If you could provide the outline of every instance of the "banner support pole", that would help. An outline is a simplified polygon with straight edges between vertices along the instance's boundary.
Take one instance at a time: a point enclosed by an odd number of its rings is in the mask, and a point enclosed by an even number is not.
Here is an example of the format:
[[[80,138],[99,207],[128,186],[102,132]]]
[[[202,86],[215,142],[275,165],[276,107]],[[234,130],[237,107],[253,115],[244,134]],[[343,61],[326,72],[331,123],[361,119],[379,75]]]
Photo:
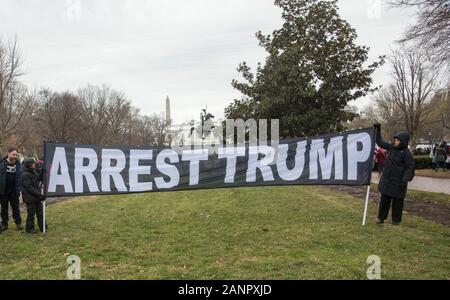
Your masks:
[[[46,234],[46,201],[43,201],[43,234]]]
[[[44,161],[44,168],[43,187],[44,188],[43,195],[46,196],[47,194],[47,182],[46,163],[46,142],[44,139],[43,143]],[[43,233],[45,236],[46,232],[46,200],[42,202],[43,208]]]
[[[369,199],[371,187],[369,184],[367,187],[367,191],[365,203],[365,207],[364,212],[362,225],[365,226],[366,224],[368,208]]]
[[[369,178],[369,183],[367,187],[367,191],[366,195],[364,212],[362,225],[365,226],[366,224],[368,209],[368,205],[370,194],[372,177],[372,173],[374,165],[375,147],[376,141],[376,137],[378,133],[378,132],[377,128],[374,128],[372,139],[371,152],[371,168]]]

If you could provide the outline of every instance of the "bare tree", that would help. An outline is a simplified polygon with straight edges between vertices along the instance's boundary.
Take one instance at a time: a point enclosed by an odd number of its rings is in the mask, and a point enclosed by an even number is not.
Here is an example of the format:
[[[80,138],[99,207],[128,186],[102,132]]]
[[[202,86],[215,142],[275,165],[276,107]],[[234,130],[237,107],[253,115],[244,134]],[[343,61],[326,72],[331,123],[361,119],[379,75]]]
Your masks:
[[[78,90],[76,94],[69,91],[63,92],[55,92],[49,89],[42,89],[38,92],[29,90],[21,83],[20,78],[23,74],[21,70],[21,60],[17,39],[12,39],[4,42],[0,38],[0,151],[10,145],[23,146],[27,154],[37,156],[42,155],[42,140],[52,140],[62,142],[94,144],[163,145],[169,142],[167,135],[169,124],[164,117],[154,114],[149,116],[141,115],[139,109],[135,108],[122,92],[117,91],[105,85],[99,86],[89,85]]]
[[[138,145],[152,145],[157,142],[156,141],[156,135],[153,126],[153,120],[151,117],[147,116],[143,116],[137,121],[138,123],[137,125],[139,129],[137,132],[138,138]]]
[[[124,139],[124,143],[128,144],[129,146],[138,145],[140,144],[140,138],[139,140],[140,131],[142,130],[140,126],[141,124],[141,117],[139,109],[132,107],[131,106],[127,115],[126,132],[123,137]]]
[[[421,131],[421,135],[425,140],[429,139],[433,141],[445,139],[446,136],[450,136],[450,107],[449,88],[447,88],[437,91],[431,101],[432,111],[428,116],[424,123],[424,127]]]
[[[450,100],[449,96],[450,92],[450,87],[447,87],[447,88],[440,91],[436,98],[440,100],[436,106],[440,107],[439,114],[441,118],[440,119],[442,122],[442,126],[445,130],[450,131]]]
[[[136,116],[130,116],[132,109],[130,101],[128,101],[123,93],[114,90],[110,90],[107,97],[107,103],[105,112],[107,117],[108,131],[106,143],[111,144],[115,144],[124,143],[125,137],[129,135],[130,129],[132,125],[130,121]]]
[[[66,142],[76,141],[78,136],[79,130],[81,106],[79,98],[72,93],[68,91],[61,93],[52,92],[50,89],[43,89],[38,93],[39,101],[39,106],[34,117],[35,120],[41,130],[41,135],[44,139],[62,142]]]
[[[387,137],[392,137],[397,131],[402,130],[406,130],[406,126],[404,120],[401,116],[402,112],[392,97],[392,86],[387,88],[383,88],[379,93],[375,95],[374,99],[373,104],[364,111],[363,115],[370,120],[371,120],[372,124],[377,122],[382,124],[383,135]]]
[[[430,102],[437,83],[438,73],[433,70],[427,63],[425,56],[420,53],[395,51],[392,56],[391,60],[393,67],[393,83],[389,89],[390,97],[395,104],[401,111],[399,118],[411,135],[411,145],[415,146],[419,129],[423,126],[425,120],[432,110],[432,106]]]
[[[436,64],[443,65],[447,67],[450,61],[450,2],[447,0],[392,0],[391,3],[394,7],[411,7],[416,9],[417,13],[417,22],[408,28],[404,37],[399,41],[404,44],[413,41],[422,48],[426,50],[427,55],[429,55]]]
[[[170,123],[171,122],[167,121],[164,115],[160,115],[154,114],[150,117],[151,123],[151,129],[155,137],[155,142],[158,146],[162,146],[169,142],[167,134],[169,129]]]
[[[89,85],[86,87],[79,89],[78,96],[81,102],[82,111],[81,112],[81,122],[80,126],[82,131],[78,142],[92,144],[103,144],[107,138],[108,128],[107,101],[110,94],[110,88],[106,86],[99,87],[97,86]]]
[[[23,120],[27,112],[31,111],[32,103],[32,98],[30,97],[26,87],[20,82],[20,78],[23,74],[21,68],[22,63],[17,38],[10,39],[5,42],[0,37],[0,150],[3,152],[7,139],[15,134],[19,126]]]
[[[26,102],[28,107],[24,111],[22,120],[12,135],[8,136],[6,140],[8,144],[13,145],[21,150],[20,151],[26,155],[31,155],[35,157],[42,155],[42,151],[43,141],[41,133],[41,128],[36,123],[36,112],[39,105],[37,99],[37,91],[28,91],[25,97],[26,97],[25,104]]]

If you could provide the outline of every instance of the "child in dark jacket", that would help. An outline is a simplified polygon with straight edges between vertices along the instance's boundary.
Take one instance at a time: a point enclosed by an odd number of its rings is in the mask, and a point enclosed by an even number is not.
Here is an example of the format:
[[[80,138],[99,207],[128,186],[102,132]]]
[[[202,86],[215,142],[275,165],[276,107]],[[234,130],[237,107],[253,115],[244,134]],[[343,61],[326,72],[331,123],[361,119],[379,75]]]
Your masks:
[[[414,178],[414,162],[412,154],[408,148],[410,136],[408,132],[402,132],[398,133],[394,136],[394,140],[392,144],[383,141],[381,137],[380,124],[373,125],[377,131],[377,135],[376,142],[378,146],[388,151],[387,157],[384,164],[384,168],[379,182],[378,189],[381,194],[381,199],[380,203],[377,223],[382,225],[387,218],[392,201],[392,225],[399,225],[402,220],[403,207],[407,189],[408,182]]]
[[[23,200],[26,204],[27,210],[26,233],[36,233],[35,226],[35,215],[37,216],[38,226],[41,232],[43,232],[43,207],[42,203],[45,199],[44,194],[43,196],[39,187],[39,175],[35,172],[36,163],[34,159],[26,159],[23,164],[23,168],[20,177],[20,186]]]

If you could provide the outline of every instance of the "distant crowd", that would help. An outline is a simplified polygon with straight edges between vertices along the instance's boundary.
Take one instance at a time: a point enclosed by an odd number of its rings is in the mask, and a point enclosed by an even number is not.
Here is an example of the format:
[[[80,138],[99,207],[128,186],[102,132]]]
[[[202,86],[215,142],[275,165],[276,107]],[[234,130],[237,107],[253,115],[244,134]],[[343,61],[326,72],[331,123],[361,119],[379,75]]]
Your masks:
[[[450,153],[450,148],[444,140],[441,144],[435,144],[431,152],[430,153],[430,158],[432,158],[432,168],[437,172],[441,169],[446,172],[448,167],[447,168],[448,157]]]
[[[419,156],[424,156],[428,155],[432,161],[432,169],[436,172],[442,171],[446,172],[450,167],[450,147],[445,140],[440,143],[436,143],[432,146],[425,148],[417,148],[412,151],[414,155]],[[387,151],[379,147],[378,146],[375,153],[375,158],[376,168],[381,175],[387,155]]]

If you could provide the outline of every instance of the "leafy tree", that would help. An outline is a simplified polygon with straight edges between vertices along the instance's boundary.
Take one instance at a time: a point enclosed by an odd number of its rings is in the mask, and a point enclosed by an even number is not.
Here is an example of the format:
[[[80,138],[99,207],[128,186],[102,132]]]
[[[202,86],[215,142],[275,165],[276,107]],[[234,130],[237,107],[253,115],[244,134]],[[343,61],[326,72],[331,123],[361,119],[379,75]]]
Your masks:
[[[339,16],[336,1],[304,0],[276,0],[275,5],[281,8],[284,21],[282,28],[274,31],[271,35],[263,35],[260,31],[256,35],[260,45],[268,54],[264,65],[258,64],[255,75],[245,61],[237,68],[245,81],[232,80],[232,86],[243,94],[243,99],[236,100],[225,109],[225,116],[230,119],[246,119],[253,118],[280,119],[280,136],[303,136],[343,129],[343,122],[352,119],[356,115],[345,109],[348,103],[375,91],[378,88],[372,88],[372,74],[384,61],[384,56],[365,67],[368,56],[369,47],[354,44],[357,37],[356,31],[344,20]]]

